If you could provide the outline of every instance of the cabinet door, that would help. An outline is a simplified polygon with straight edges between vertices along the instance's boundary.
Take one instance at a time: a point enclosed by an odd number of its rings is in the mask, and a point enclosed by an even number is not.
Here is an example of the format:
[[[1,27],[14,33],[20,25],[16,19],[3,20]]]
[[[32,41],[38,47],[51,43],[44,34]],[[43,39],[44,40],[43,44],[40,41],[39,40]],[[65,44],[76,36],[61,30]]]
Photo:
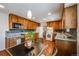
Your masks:
[[[49,27],[52,27],[54,29],[59,29],[59,22],[57,21],[53,21],[55,22],[50,22]]]
[[[34,29],[35,25],[34,26],[34,22],[31,22],[30,27],[31,25],[30,29]]]
[[[16,40],[14,39],[6,39],[5,45],[6,43],[5,47],[8,48],[12,47],[16,45]]]
[[[39,23],[35,23],[35,28],[34,28],[35,30],[38,26],[39,28]]]
[[[76,48],[77,43],[75,42],[66,41],[62,40],[56,40],[56,46],[58,50],[58,56],[71,56],[75,55],[76,57],[77,53],[76,50],[77,52],[77,46]]]
[[[6,39],[5,42],[5,48],[9,48],[10,46],[9,41],[10,43],[10,39]]]
[[[33,29],[36,29],[38,26],[38,24],[34,22],[33,23]]]
[[[15,15],[10,15],[11,19],[9,19],[13,21],[11,22],[17,22],[19,20],[16,18],[19,18]]]
[[[29,20],[24,19],[24,29],[28,29],[28,23],[29,25],[28,21]]]
[[[10,43],[9,41],[10,44],[10,47],[16,46],[16,39],[10,39]]]
[[[62,29],[65,29],[65,10],[63,13],[62,24]]]
[[[53,25],[54,27],[53,22],[47,22],[47,26],[50,27],[54,28]]]
[[[27,29],[31,29],[31,23],[32,22],[28,21],[28,25]]]
[[[36,29],[36,28],[38,25],[38,23],[36,23],[27,19],[21,17],[11,14],[9,16],[9,26],[11,30],[12,28],[12,24],[14,23],[18,23],[22,24],[22,27],[19,29]]]
[[[28,21],[28,29],[36,29],[37,26],[38,28],[38,23],[32,22],[33,21]]]
[[[18,17],[12,14],[10,14],[9,17],[9,28],[12,29],[12,25],[13,23],[17,23],[18,19],[16,18]]]
[[[24,29],[25,23],[24,25],[25,21],[24,18],[20,17],[18,17],[18,22],[16,22],[22,24],[22,27],[19,29]]]
[[[47,27],[50,27],[50,22],[47,22]]]
[[[77,26],[77,5],[76,5],[69,7],[65,8],[65,28],[76,28]]]
[[[36,23],[32,22],[32,29],[35,29],[36,27]]]
[[[59,29],[59,21],[55,22],[54,21],[54,25],[55,27],[53,28],[58,29]]]
[[[62,21],[63,20],[59,21],[59,29],[62,29]]]

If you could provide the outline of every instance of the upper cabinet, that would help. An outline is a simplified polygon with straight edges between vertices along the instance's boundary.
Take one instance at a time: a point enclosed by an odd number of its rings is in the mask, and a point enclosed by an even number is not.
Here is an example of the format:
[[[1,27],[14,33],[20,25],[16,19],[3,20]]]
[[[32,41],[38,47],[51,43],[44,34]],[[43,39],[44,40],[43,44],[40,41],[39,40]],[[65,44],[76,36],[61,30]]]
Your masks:
[[[58,21],[53,21],[47,22],[47,25],[48,27],[52,27],[54,29],[62,29],[73,28],[77,28],[77,5],[75,5],[70,7],[64,8],[64,10],[62,20]]]
[[[26,28],[31,29],[36,29],[39,25],[40,24],[35,22],[29,21],[28,22],[28,27]]]
[[[28,27],[24,25],[26,24],[27,26],[27,24],[24,18],[20,17],[18,17],[18,22],[16,22],[22,24],[21,28],[19,29],[28,29],[25,27]]]
[[[22,24],[21,28],[18,29],[36,29],[36,27],[40,26],[38,25],[40,24],[35,22],[24,18],[13,14],[9,14],[9,29],[13,29],[12,25],[13,27],[13,23],[17,23]]]
[[[60,21],[55,21],[47,22],[47,26],[50,27],[52,27],[54,29],[61,29],[62,27],[62,20],[58,20]]]
[[[24,19],[24,29],[28,29],[29,20]]]
[[[9,14],[9,28],[12,29],[12,25],[14,24],[11,23],[17,23],[18,21],[18,17],[16,16],[17,15]]]
[[[63,23],[63,20],[60,20],[59,23],[59,29],[63,29],[64,27],[62,23]]]
[[[77,28],[77,5],[76,5],[69,7],[65,8],[65,11],[64,9],[65,13],[64,18],[65,16],[64,20],[65,24],[65,28]]]
[[[62,22],[61,20],[62,28],[63,29],[65,29],[65,11],[63,11]]]

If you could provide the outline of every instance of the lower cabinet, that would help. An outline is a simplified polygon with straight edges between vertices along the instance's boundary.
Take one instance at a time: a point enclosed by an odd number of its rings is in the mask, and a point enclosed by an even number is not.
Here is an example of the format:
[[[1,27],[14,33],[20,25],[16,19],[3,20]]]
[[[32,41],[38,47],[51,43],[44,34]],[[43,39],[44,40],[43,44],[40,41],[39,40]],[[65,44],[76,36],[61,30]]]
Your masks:
[[[6,39],[5,45],[6,43],[5,48],[9,48],[15,46],[16,44],[16,39]]]
[[[68,41],[60,40],[56,40],[56,46],[58,50],[58,54],[56,55],[61,56],[76,56],[77,54],[77,43],[75,42]]]

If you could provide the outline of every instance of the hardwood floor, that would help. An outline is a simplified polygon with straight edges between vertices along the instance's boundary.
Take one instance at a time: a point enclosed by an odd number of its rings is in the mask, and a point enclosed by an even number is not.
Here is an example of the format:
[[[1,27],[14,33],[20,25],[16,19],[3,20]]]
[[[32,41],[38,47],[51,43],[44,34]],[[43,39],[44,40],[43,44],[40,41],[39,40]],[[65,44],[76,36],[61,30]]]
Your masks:
[[[10,56],[10,54],[5,50],[1,51],[0,52],[0,56]]]

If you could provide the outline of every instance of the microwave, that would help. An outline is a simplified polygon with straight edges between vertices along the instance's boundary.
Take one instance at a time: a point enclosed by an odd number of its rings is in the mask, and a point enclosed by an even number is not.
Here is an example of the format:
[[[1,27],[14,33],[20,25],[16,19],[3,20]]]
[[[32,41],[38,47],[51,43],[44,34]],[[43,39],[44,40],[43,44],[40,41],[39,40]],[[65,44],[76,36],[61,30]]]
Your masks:
[[[22,24],[18,23],[13,23],[12,26],[12,28],[19,29],[22,27]]]

